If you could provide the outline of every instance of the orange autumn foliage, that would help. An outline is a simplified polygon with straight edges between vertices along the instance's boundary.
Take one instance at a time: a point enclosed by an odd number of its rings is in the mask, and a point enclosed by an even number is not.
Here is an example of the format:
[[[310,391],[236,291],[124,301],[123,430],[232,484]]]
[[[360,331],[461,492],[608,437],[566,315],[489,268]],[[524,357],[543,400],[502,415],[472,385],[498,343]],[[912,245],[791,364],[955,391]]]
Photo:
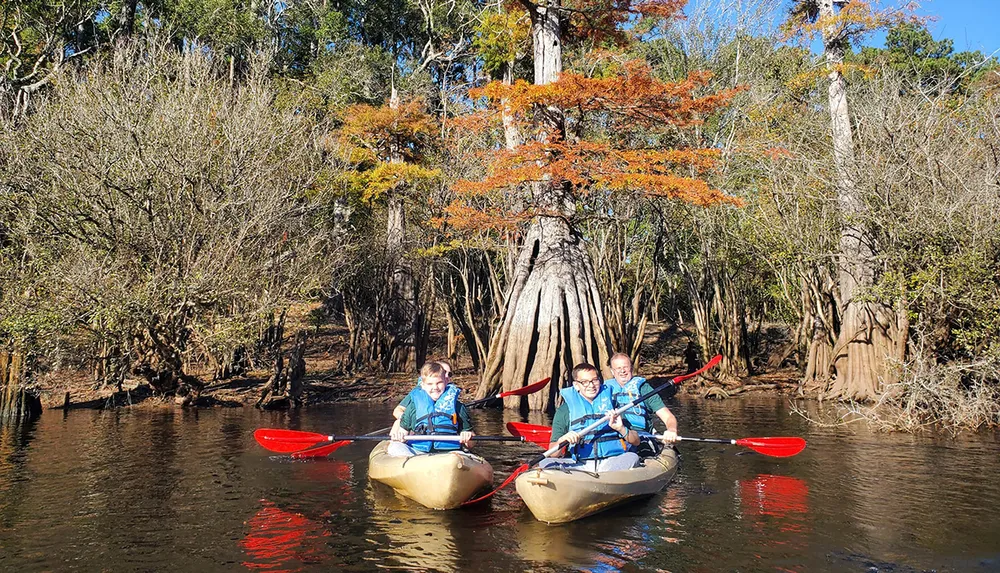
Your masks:
[[[452,131],[463,132],[461,131],[481,132],[489,128],[495,128],[501,125],[501,120],[499,116],[493,113],[486,111],[480,111],[447,118],[447,127]]]
[[[493,190],[535,181],[566,181],[583,195],[592,191],[642,191],[650,195],[678,199],[701,205],[736,201],[720,191],[711,189],[707,183],[694,175],[705,173],[714,166],[719,154],[715,149],[615,149],[605,144],[583,141],[574,143],[558,142],[530,142],[513,150],[496,151],[489,175],[481,181],[460,181],[454,186],[457,192],[468,195],[481,195]],[[677,174],[684,167],[691,175]]]
[[[341,142],[347,146],[355,146],[362,147],[374,153],[379,160],[388,160],[391,153],[398,153],[407,161],[419,160],[419,143],[436,134],[437,128],[432,117],[425,112],[423,102],[417,100],[402,104],[396,108],[388,106],[377,107],[361,104],[347,107],[341,115],[344,123],[339,132]]]
[[[527,218],[524,214],[512,215],[495,209],[485,210],[471,207],[461,202],[454,202],[444,208],[443,216],[431,219],[431,224],[440,228],[446,224],[456,231],[475,231],[490,230],[502,232],[512,232],[516,230],[518,224]]]
[[[588,140],[572,135],[564,139],[557,134],[548,134],[546,141],[532,140],[512,150],[502,149],[488,151],[489,171],[482,180],[456,182],[455,191],[468,196],[480,196],[499,189],[510,189],[529,182],[565,182],[579,197],[594,192],[640,192],[652,196],[672,198],[700,205],[709,205],[724,202],[739,204],[738,200],[710,187],[702,178],[716,165],[720,153],[716,149],[672,147],[662,141],[675,141],[678,130],[702,124],[707,116],[726,104],[739,89],[701,94],[711,77],[708,72],[695,72],[678,82],[666,82],[653,77],[648,65],[629,61],[622,74],[603,78],[589,78],[578,73],[564,72],[557,81],[546,85],[533,85],[520,81],[512,85],[494,82],[472,92],[473,97],[485,97],[495,111],[502,103],[515,113],[528,117],[532,110],[555,107],[564,110],[578,133],[589,133],[592,125],[605,135],[598,140]]]
[[[855,0],[839,6],[839,10],[830,18],[821,18],[814,0],[796,0],[788,19],[782,26],[786,40],[795,37],[807,38],[820,37],[826,34],[832,39],[847,41],[855,41],[870,31],[891,26],[902,21],[921,21],[912,15],[912,7],[879,9],[871,2],[863,0]]]
[[[648,66],[640,62],[629,62],[621,75],[605,78],[589,78],[577,73],[564,72],[556,82],[544,85],[534,85],[520,80],[511,85],[493,81],[481,88],[469,91],[472,97],[486,97],[494,107],[503,99],[512,113],[524,112],[535,106],[553,106],[580,113],[598,112],[618,115],[621,124],[651,126],[667,124],[684,127],[699,123],[703,117],[724,105],[740,90],[727,90],[697,97],[694,93],[705,86],[711,77],[709,72],[692,72],[685,80],[677,82],[664,82],[653,77]]]
[[[343,189],[367,202],[374,202],[405,189],[415,189],[432,184],[442,176],[440,170],[423,166],[423,150],[437,133],[437,127],[432,117],[425,112],[423,102],[416,100],[394,107],[389,106],[375,107],[367,105],[353,105],[342,111],[343,124],[337,135],[337,147],[325,141],[325,147],[338,150],[343,161],[352,167],[336,178]]]
[[[570,35],[579,38],[586,38],[597,44],[608,42],[619,44],[626,44],[632,39],[627,24],[634,23],[638,18],[677,19],[687,0],[563,0],[562,5]]]
[[[784,147],[771,147],[771,148],[764,149],[762,153],[767,157],[773,161],[776,161],[783,158],[790,158],[795,156],[791,151]]]

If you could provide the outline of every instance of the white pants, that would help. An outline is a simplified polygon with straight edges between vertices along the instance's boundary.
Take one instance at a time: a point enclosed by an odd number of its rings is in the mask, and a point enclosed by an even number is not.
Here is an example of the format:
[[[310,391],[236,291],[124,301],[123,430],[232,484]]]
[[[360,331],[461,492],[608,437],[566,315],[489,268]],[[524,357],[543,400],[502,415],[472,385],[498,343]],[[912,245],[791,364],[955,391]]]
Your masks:
[[[388,455],[398,457],[410,457],[416,455],[417,453],[414,449],[404,442],[391,441],[386,451]]]
[[[388,455],[396,457],[409,457],[417,455],[419,453],[406,443],[402,442],[390,441],[389,445],[386,451]],[[463,450],[457,449],[453,450],[455,453],[464,454]]]
[[[592,471],[597,473],[629,469],[636,466],[640,462],[640,457],[635,452],[626,452],[619,455],[599,460],[588,460],[584,462],[577,462],[570,458],[547,458],[541,461],[538,465],[539,469],[551,466],[558,466],[570,469],[579,469],[587,471]]]

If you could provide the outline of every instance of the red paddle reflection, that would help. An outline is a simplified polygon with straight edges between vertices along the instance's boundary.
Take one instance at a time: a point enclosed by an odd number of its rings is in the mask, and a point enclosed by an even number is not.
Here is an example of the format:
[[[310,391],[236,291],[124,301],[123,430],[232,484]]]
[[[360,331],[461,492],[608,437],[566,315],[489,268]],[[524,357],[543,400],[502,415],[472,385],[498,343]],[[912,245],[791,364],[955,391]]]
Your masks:
[[[294,476],[296,480],[301,480],[308,487],[303,487],[297,496],[298,503],[311,509],[327,508],[321,515],[317,510],[318,517],[327,517],[334,506],[349,505],[354,496],[353,489],[355,485],[353,464],[332,458],[322,458],[292,462],[295,469]],[[323,486],[319,488],[313,488],[318,484]]]
[[[798,516],[808,513],[808,487],[805,482],[797,478],[766,474],[762,474],[751,480],[740,480],[740,494],[744,516],[748,517],[765,516],[781,518],[792,518],[798,520]]]
[[[324,484],[336,488],[350,489],[353,482],[353,464],[330,458],[326,459],[306,460],[293,462],[296,467],[296,477],[309,482]]]
[[[795,559],[794,555],[801,555],[806,546],[809,527],[807,519],[809,510],[808,499],[808,487],[803,480],[791,477],[762,474],[751,480],[739,480],[740,503],[745,520],[756,533],[755,537],[761,544],[759,551],[774,555],[784,554],[791,560]],[[801,573],[806,570],[803,565],[790,563],[782,570],[791,573]]]
[[[324,538],[331,535],[322,525],[299,514],[283,510],[267,500],[262,500],[263,507],[247,522],[250,528],[249,534],[241,541],[241,545],[251,560],[242,564],[249,569],[278,572],[302,571],[305,565],[319,563],[326,557]]]

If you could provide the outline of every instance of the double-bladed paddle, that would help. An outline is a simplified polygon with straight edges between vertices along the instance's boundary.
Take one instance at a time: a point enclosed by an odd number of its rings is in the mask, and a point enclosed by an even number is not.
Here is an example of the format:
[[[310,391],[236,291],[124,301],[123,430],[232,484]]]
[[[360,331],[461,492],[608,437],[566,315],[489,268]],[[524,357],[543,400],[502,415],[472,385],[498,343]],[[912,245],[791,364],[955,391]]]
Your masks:
[[[677,436],[677,441],[717,443],[741,446],[746,447],[758,453],[773,457],[791,457],[801,452],[806,446],[806,441],[800,437],[761,437],[730,439],[686,437]],[[506,426],[511,434],[541,445],[551,443],[551,427],[517,422],[509,422]],[[661,439],[662,436],[653,434],[653,439]]]
[[[547,385],[551,379],[549,376],[539,381],[529,385],[496,394],[496,395],[473,401],[466,405],[467,408],[475,407],[495,399],[500,399],[512,396],[520,396],[532,394]]]
[[[578,432],[579,437],[587,435],[599,428],[615,415],[620,415],[629,409],[664,390],[668,387],[700,375],[718,364],[722,360],[722,355],[716,355],[701,368],[693,372],[676,377],[656,387],[650,391],[637,397],[630,402],[610,412]],[[496,489],[478,498],[468,501],[462,505],[475,503],[490,497],[513,481],[519,474],[524,472],[544,459],[554,454],[569,444],[561,441],[540,454],[520,466]]]
[[[361,436],[340,438],[336,441],[326,439],[330,436],[308,432],[301,432],[290,430],[260,429],[255,432],[255,437],[260,444],[269,450],[283,453],[290,453],[293,458],[325,457],[341,447],[348,444],[355,439],[373,439],[369,436],[380,436],[390,431],[392,427],[386,427]],[[548,384],[552,378],[548,377],[539,381],[523,387],[503,392],[466,404],[467,408],[474,407],[495,399],[499,399],[511,396],[519,396],[528,395],[538,391]],[[277,445],[281,440],[280,432],[296,432],[293,440],[283,440],[284,445]],[[265,437],[268,446],[257,436],[260,431],[266,432]],[[316,447],[305,448],[305,444],[311,444]],[[497,440],[501,441],[519,441],[517,440]],[[450,441],[436,439],[433,441]],[[316,438],[311,441],[305,438]]]
[[[268,450],[280,453],[292,453],[299,452],[304,444],[314,444],[321,442],[344,444],[354,441],[363,440],[385,440],[387,436],[369,435],[351,435],[347,436],[325,435],[310,432],[282,429],[261,428],[254,431],[254,437],[259,444]],[[403,439],[408,442],[426,441],[445,442],[460,442],[460,435],[408,435]],[[531,440],[518,436],[473,436],[472,441],[525,442]]]

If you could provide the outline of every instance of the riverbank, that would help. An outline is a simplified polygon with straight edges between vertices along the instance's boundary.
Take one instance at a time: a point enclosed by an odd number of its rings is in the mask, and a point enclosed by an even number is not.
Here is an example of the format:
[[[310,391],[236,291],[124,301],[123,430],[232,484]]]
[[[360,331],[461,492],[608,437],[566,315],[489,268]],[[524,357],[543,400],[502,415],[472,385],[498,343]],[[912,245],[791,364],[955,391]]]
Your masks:
[[[347,373],[343,367],[346,351],[346,329],[339,325],[329,324],[311,330],[305,355],[306,369],[301,400],[304,405],[350,402],[389,402],[401,400],[413,387],[415,376],[410,373],[386,373],[374,371]],[[174,405],[173,397],[155,395],[143,379],[127,378],[121,391],[109,386],[97,386],[88,372],[76,370],[59,370],[45,373],[37,379],[45,409],[71,408],[164,407]],[[683,355],[690,333],[676,325],[650,325],[645,336],[640,365],[637,370],[648,379],[669,378],[687,370]],[[264,385],[270,375],[270,369],[255,369],[243,375],[224,380],[212,380],[208,370],[195,367],[190,371],[207,381],[194,405],[198,407],[232,407],[253,406],[259,399]],[[793,393],[798,390],[798,372],[793,367],[754,376],[724,385],[711,379],[685,385],[682,392],[717,398],[750,392]],[[480,379],[468,359],[461,355],[452,365],[455,373],[453,379],[468,395],[476,391]],[[432,337],[432,357],[443,356],[445,344],[442,333]],[[284,407],[280,400],[273,407]]]

